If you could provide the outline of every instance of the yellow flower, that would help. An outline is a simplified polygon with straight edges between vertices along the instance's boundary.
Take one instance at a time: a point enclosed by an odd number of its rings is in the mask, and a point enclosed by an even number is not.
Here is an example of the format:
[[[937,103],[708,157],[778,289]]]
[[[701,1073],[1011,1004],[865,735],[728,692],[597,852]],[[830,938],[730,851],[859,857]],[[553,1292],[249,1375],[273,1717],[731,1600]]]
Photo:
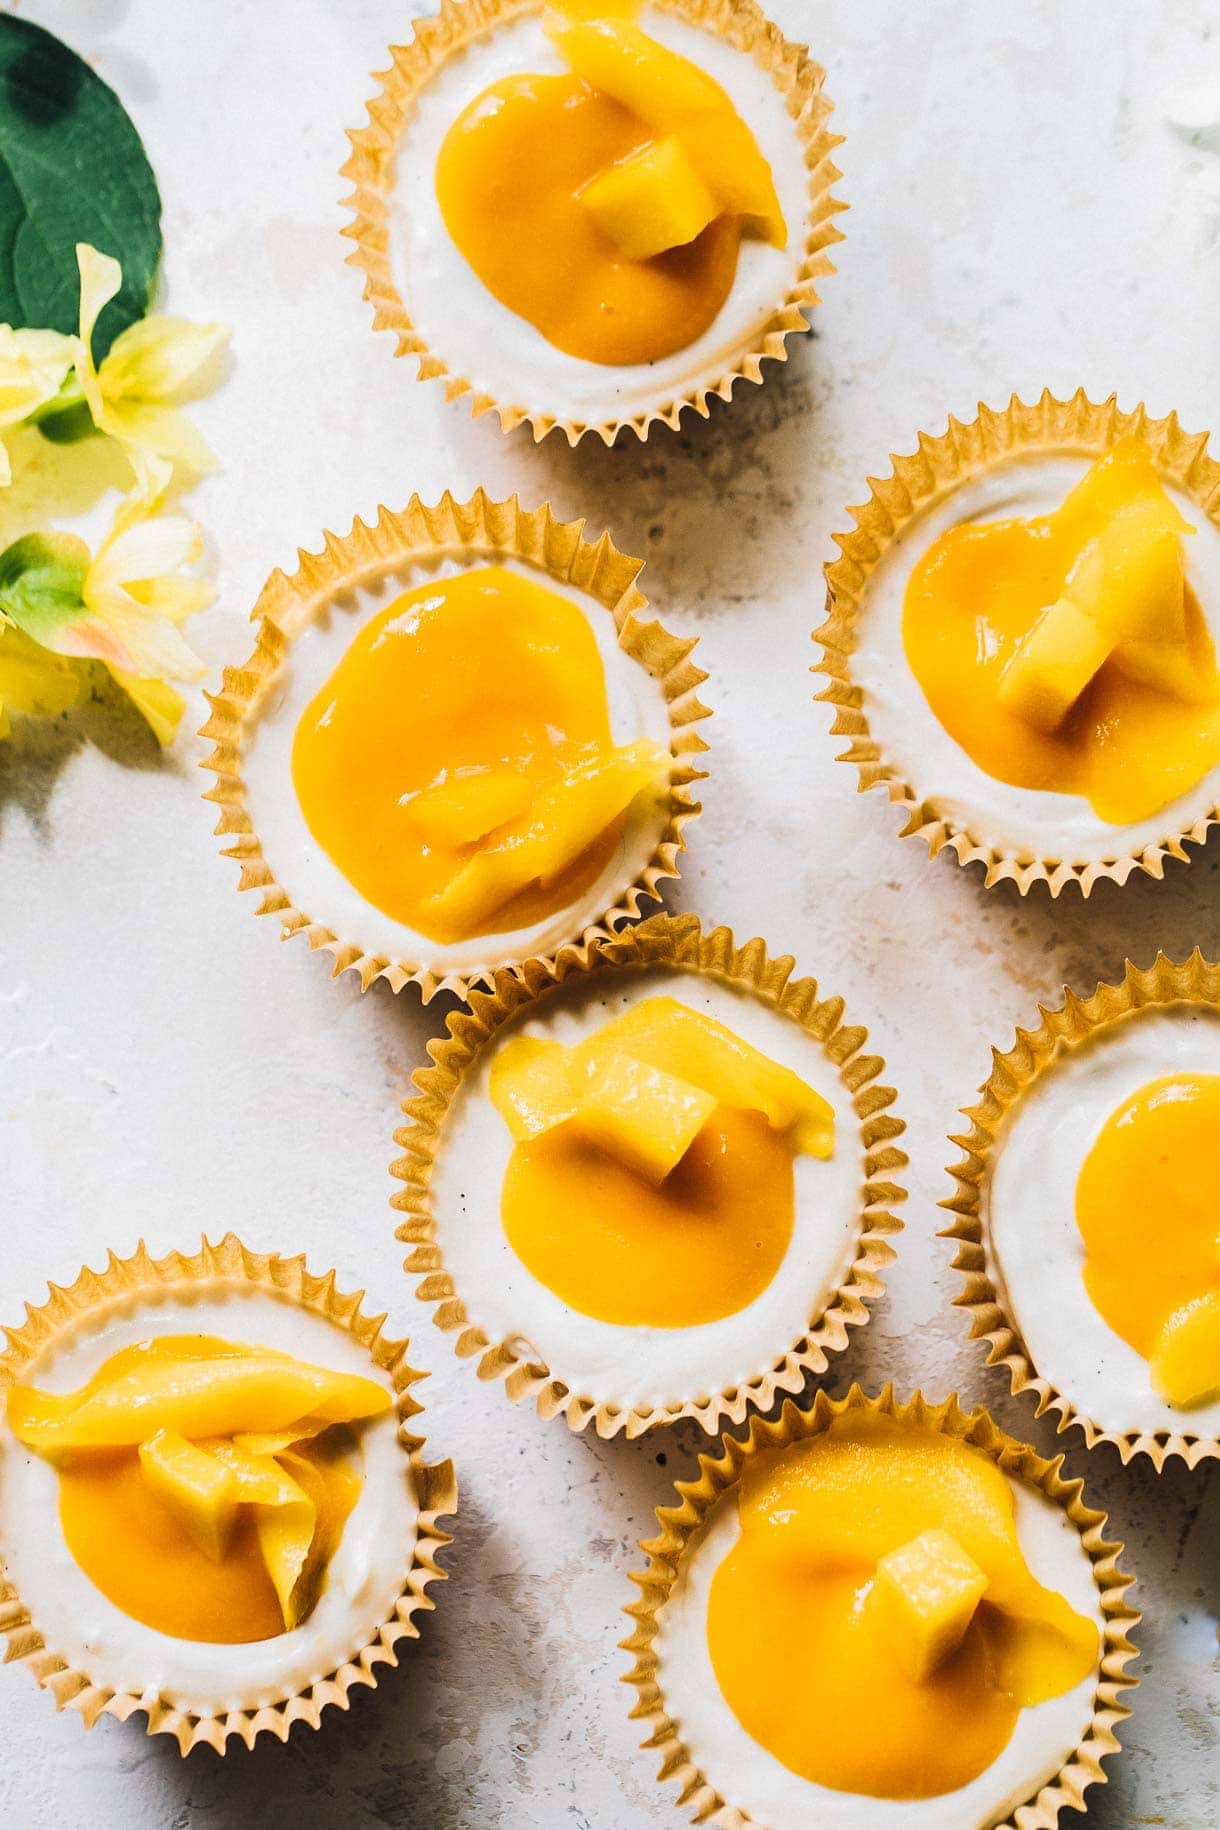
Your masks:
[[[125,329],[115,340],[99,367],[94,365],[91,336],[100,313],[120,289],[122,277],[119,262],[82,242],[76,247],[80,278],[80,328],[72,342],[77,376],[96,428],[120,442],[135,472],[140,494],[147,505],[162,494],[176,465],[198,476],[212,470],[216,463],[208,446],[179,406],[207,391],[214,381],[218,358],[228,339],[228,327],[217,323],[198,323],[168,314],[153,313]]]
[[[105,661],[112,672],[159,680],[196,680],[208,671],[184,640],[177,625],[213,600],[211,582],[184,572],[202,556],[203,544],[199,525],[183,516],[147,516],[129,502],[120,508],[111,531],[94,556],[85,575],[81,593],[94,656]]]
[[[19,424],[56,396],[73,365],[74,344],[72,339],[50,330],[16,329],[0,323],[0,429]],[[11,470],[6,448],[0,437],[0,486],[5,486],[11,481]]]
[[[71,707],[79,696],[81,679],[70,663],[48,652],[0,616],[0,739],[10,734],[9,710],[29,715],[54,715]]]

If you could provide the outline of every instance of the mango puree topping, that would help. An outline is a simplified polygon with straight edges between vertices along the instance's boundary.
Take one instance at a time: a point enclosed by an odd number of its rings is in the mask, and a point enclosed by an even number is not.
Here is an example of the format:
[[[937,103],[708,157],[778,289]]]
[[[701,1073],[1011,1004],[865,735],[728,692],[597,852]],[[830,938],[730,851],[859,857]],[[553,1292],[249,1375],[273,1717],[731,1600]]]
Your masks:
[[[1138,823],[1193,787],[1220,759],[1220,679],[1206,620],[1184,574],[1183,539],[1193,532],[1163,488],[1145,444],[1135,438],[1120,441],[1096,463],[1050,516],[960,524],[939,535],[915,567],[906,588],[903,619],[905,655],[938,721],[984,772],[1014,786],[1083,796],[1101,819],[1119,825]]]
[[[442,945],[534,924],[568,907],[596,882],[613,854],[634,799],[663,794],[669,773],[669,755],[650,741],[613,745],[603,663],[590,621],[573,601],[501,565],[477,568],[409,590],[362,626],[335,670],[299,720],[292,751],[293,783],[309,830],[341,872],[372,905]]]
[[[737,1504],[741,1535],[713,1574],[706,1621],[710,1657],[723,1696],[747,1732],[785,1766],[810,1781],[840,1791],[897,1799],[926,1798],[957,1790],[984,1772],[1009,1742],[1020,1710],[1066,1692],[1086,1677],[1099,1656],[1098,1627],[1032,1576],[1018,1542],[1013,1490],[1000,1468],[974,1447],[934,1431],[875,1416],[846,1415],[804,1445],[754,1456],[744,1469]]]
[[[604,4],[595,8],[569,0],[547,14],[548,29],[571,74],[518,74],[496,81],[471,102],[450,128],[439,152],[434,180],[442,215],[453,242],[486,287],[510,310],[535,326],[552,345],[577,358],[608,365],[648,363],[689,345],[713,323],[732,288],[743,234],[784,246],[787,234],[768,164],[726,92],[694,63],[653,40],[633,22],[638,6]]]
[[[515,1141],[502,1187],[501,1219],[510,1245],[531,1273],[576,1311],[612,1325],[672,1328],[694,1326],[736,1313],[767,1288],[788,1250],[794,1222],[794,1153],[829,1157],[833,1148],[833,1111],[824,1099],[794,1074],[737,1037],[729,1028],[669,997],[645,998],[574,1047],[527,1036],[512,1038],[496,1053],[489,1090]]]
[[[1082,1166],[1076,1189],[1076,1217],[1085,1248],[1083,1276],[1090,1299],[1108,1325],[1150,1364],[1151,1384],[1168,1403],[1185,1408],[1220,1394],[1220,1075],[1183,1073],[1156,1079],[1130,1096],[1107,1119]]]
[[[314,1366],[282,1353],[203,1335],[165,1335],[121,1350],[107,1359],[83,1387],[64,1395],[16,1385],[7,1395],[7,1421],[17,1440],[54,1463],[58,1473],[60,1521],[68,1548],[83,1572],[113,1604],[140,1623],[178,1639],[237,1644],[273,1637],[298,1625],[313,1609],[361,1488],[355,1425],[390,1409],[390,1394],[375,1381]]]

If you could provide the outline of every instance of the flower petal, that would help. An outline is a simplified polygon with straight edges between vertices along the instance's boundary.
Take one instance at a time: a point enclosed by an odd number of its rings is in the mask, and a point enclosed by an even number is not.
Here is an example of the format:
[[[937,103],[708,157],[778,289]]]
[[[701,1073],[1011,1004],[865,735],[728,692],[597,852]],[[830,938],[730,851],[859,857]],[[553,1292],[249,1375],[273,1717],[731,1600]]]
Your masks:
[[[112,677],[131,699],[152,730],[160,746],[165,747],[173,741],[185,707],[184,699],[174,688],[160,680],[137,677],[112,666],[109,670]]]
[[[95,597],[115,589],[122,590],[136,582],[152,580],[196,562],[204,551],[199,524],[184,515],[163,515],[136,519],[123,519],[100,546],[87,573],[84,586],[84,601],[91,605]]]
[[[7,325],[0,325],[0,425],[18,424],[58,394],[73,362],[73,340],[53,331],[15,330]]]
[[[108,402],[131,401],[168,404],[198,397],[214,384],[219,357],[229,339],[229,327],[220,323],[200,323],[168,314],[152,314],[121,332],[98,370],[102,392]]]
[[[94,644],[89,651],[112,667],[144,678],[194,680],[205,676],[209,669],[191,649],[171,621],[152,612],[125,593],[117,592],[91,608],[87,622],[76,626],[76,635]]]
[[[80,280],[79,335],[92,369],[92,336],[98,318],[105,307],[119,292],[122,284],[122,269],[117,260],[84,242],[75,244]]]
[[[186,415],[174,407],[122,400],[112,400],[102,392],[99,406],[91,409],[99,428],[122,443],[131,456],[134,451],[148,452],[199,475],[208,474],[216,469],[216,460],[210,448]]]
[[[0,717],[4,720],[0,735],[7,733],[7,712],[15,711],[29,715],[54,715],[71,707],[79,696],[82,683],[80,674],[61,659],[49,653],[15,627],[0,622]]]

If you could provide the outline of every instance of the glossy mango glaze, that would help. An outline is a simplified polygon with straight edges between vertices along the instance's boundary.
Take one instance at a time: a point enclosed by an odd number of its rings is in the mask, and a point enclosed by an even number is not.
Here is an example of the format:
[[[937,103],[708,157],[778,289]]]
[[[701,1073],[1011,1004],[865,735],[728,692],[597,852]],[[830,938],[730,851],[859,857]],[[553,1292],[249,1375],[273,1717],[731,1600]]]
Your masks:
[[[1044,607],[1056,603],[1076,566],[1114,517],[1161,489],[1145,447],[1130,439],[1112,448],[1050,516],[960,524],[939,535],[911,572],[904,600],[903,639],[908,662],[940,724],[984,772],[1013,786],[1083,796],[1102,819],[1118,825],[1140,822],[1191,788],[1220,760],[1220,683],[1206,621],[1188,586],[1185,593],[1186,641],[1180,664],[1186,698],[1132,678],[1112,658],[1105,662],[1055,731],[1043,732],[1010,711],[999,699],[1000,676]]]
[[[500,303],[535,326],[552,345],[573,356],[605,365],[646,364],[694,342],[715,320],[734,282],[741,236],[738,219],[720,215],[691,243],[642,261],[623,258],[580,203],[578,193],[595,175],[648,143],[652,132],[639,118],[574,75],[522,75],[501,79],[464,111],[442,144],[435,178],[446,227],[463,256]]]
[[[1158,1347],[1169,1319],[1205,1301],[1210,1308],[1220,1302],[1220,1075],[1181,1073],[1157,1079],[1136,1091],[1106,1120],[1081,1168],[1076,1191],[1076,1216],[1086,1252],[1082,1276],[1092,1302],[1109,1326],[1157,1370]],[[1193,1329],[1192,1364],[1179,1369],[1176,1381],[1202,1399],[1220,1390],[1220,1329]]]
[[[316,1601],[362,1484],[356,1438],[341,1419],[374,1415],[390,1406],[388,1395],[372,1381],[310,1367],[286,1357],[207,1336],[167,1334],[110,1355],[78,1392],[60,1395],[18,1385],[7,1396],[8,1423],[17,1439],[52,1460],[58,1473],[60,1520],[66,1545],[83,1572],[117,1608],[152,1629],[183,1640],[236,1644],[270,1638],[306,1617]],[[170,1426],[215,1456],[235,1457],[257,1484],[235,1488],[235,1502],[256,1491],[275,1504],[236,1503],[221,1554],[207,1555],[176,1505],[146,1476],[139,1446]]]
[[[377,908],[441,944],[530,925],[568,907],[596,881],[615,849],[627,806],[668,761],[654,746],[614,750],[603,665],[590,621],[573,601],[517,572],[491,564],[411,589],[365,623],[298,723],[291,757],[295,790],[310,831],[343,875]]]
[[[545,16],[547,28],[571,74],[514,74],[492,84],[471,102],[448,131],[438,156],[434,182],[443,220],[457,248],[490,292],[561,351],[586,361],[615,366],[653,362],[692,343],[712,325],[733,286],[743,233],[784,246],[787,232],[769,167],[726,91],[693,62],[654,40],[634,23],[638,5],[560,0]],[[606,209],[606,180],[616,196],[612,210]]]
[[[533,1275],[576,1311],[619,1326],[684,1327],[706,1323],[737,1312],[768,1286],[789,1247],[794,1215],[792,1144],[784,1133],[773,1130],[763,1115],[721,1105],[662,1184],[654,1189],[619,1161],[562,1126],[514,1149],[504,1179],[501,1212],[508,1243]]]
[[[968,1784],[994,1761],[1010,1739],[1020,1709],[1069,1690],[1086,1676],[1098,1657],[1098,1628],[1030,1575],[1017,1539],[1013,1493],[1001,1469],[978,1450],[940,1433],[876,1416],[848,1414],[805,1444],[755,1457],[746,1464],[737,1501],[741,1534],[712,1577],[707,1622],[709,1652],[720,1690],[744,1729],[784,1765],[810,1781],[840,1791],[901,1800],[938,1796]],[[987,1587],[957,1651],[923,1682],[910,1677],[869,1602],[879,1559],[929,1530],[945,1530],[988,1576]]]

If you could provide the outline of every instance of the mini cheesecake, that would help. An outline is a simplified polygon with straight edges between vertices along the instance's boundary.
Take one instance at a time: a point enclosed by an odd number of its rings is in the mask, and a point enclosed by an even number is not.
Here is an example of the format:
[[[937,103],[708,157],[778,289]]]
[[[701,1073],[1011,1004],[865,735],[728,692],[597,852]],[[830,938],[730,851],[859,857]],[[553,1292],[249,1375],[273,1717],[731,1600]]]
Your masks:
[[[783,42],[752,0],[664,0],[657,5],[557,0],[556,5],[461,5],[415,25],[415,41],[396,54],[366,128],[352,136],[354,261],[365,269],[377,325],[397,330],[400,352],[417,355],[421,376],[444,376],[450,395],[468,394],[476,413],[495,408],[505,429],[527,420],[538,438],[558,425],[572,443],[591,430],[610,442],[621,425],[645,435],[654,420],[675,424],[686,403],[706,414],[708,394],[728,396],[738,375],[760,381],[762,358],[783,358],[786,334],[803,328],[835,239],[834,169],[822,72],[803,48]]]
[[[894,458],[894,482],[877,486],[828,574],[828,621],[819,631],[837,733],[848,734],[863,785],[884,784],[934,851],[951,844],[961,861],[984,861],[988,881],[1047,882],[1053,894],[1072,880],[1086,893],[1103,874],[1122,881],[1137,867],[1160,876],[1164,858],[1205,835],[1220,800],[1220,679],[1214,659],[1220,624],[1220,526],[1213,517],[1217,465],[1171,420],[1046,396],[1034,407],[1018,402],[922,443],[919,456]]]
[[[393,1170],[408,1185],[394,1203],[409,1215],[399,1234],[414,1247],[406,1265],[462,1355],[480,1353],[482,1370],[505,1376],[511,1396],[533,1395],[542,1411],[609,1435],[695,1415],[707,1430],[797,1384],[847,1339],[845,1323],[863,1321],[891,1251],[900,1123],[885,1110],[893,1094],[871,1084],[882,1063],[845,1058],[841,1011],[806,980],[778,990],[784,973],[766,962],[758,942],[739,952],[722,929],[703,935],[694,919],[656,917],[580,959],[569,953],[525,988],[503,979],[452,1032],[404,1110],[411,1123],[395,1135],[406,1151]]]
[[[90,1725],[103,1713],[148,1712],[149,1731],[174,1734],[183,1752],[203,1740],[222,1752],[230,1735],[285,1734],[294,1719],[317,1724],[323,1707],[355,1684],[374,1683],[373,1668],[406,1633],[446,1538],[435,1519],[454,1505],[452,1472],[425,1465],[404,1423],[419,1408],[407,1394],[414,1378],[400,1346],[383,1340],[354,1303],[304,1271],[302,1260],[259,1259],[230,1238],[192,1258],[116,1260],[100,1277],[88,1272],[11,1335],[2,1370],[7,1413],[0,1425],[0,1545],[11,1604],[6,1622],[14,1648],[44,1681],[51,1672],[61,1701],[70,1698]]]
[[[1121,1696],[1135,1615],[1113,1561],[1122,1548],[1103,1541],[1104,1516],[1082,1505],[1079,1483],[1064,1483],[1053,1465],[1001,1433],[984,1413],[963,1414],[956,1404],[866,1397],[856,1386],[843,1401],[819,1396],[809,1412],[788,1404],[776,1422],[755,1421],[745,1442],[729,1439],[719,1459],[702,1458],[698,1479],[680,1484],[679,1504],[660,1510],[629,1641],[640,1717],[663,1761],[658,1778],[678,1781],[682,1803],[703,1819],[797,1830],[987,1830],[1003,1821],[1053,1826],[1063,1804],[1081,1807],[1085,1788],[1104,1778],[1100,1758],[1118,1750],[1112,1724],[1128,1711]]]
[[[947,1233],[960,1242],[957,1265],[967,1276],[961,1301],[1009,1369],[1015,1389],[1031,1388],[1067,1422],[1080,1424],[1089,1442],[1112,1441],[1124,1458],[1147,1453],[1159,1468],[1173,1454],[1194,1463],[1220,1453],[1220,1283],[1215,1256],[1215,1139],[1220,1110],[1220,992],[1217,969],[1196,957],[1180,966],[1160,958],[1146,973],[1131,966],[1124,981],[1050,1011],[1002,1057],[972,1118],[967,1160],[954,1170],[959,1192],[947,1204],[958,1217]]]

